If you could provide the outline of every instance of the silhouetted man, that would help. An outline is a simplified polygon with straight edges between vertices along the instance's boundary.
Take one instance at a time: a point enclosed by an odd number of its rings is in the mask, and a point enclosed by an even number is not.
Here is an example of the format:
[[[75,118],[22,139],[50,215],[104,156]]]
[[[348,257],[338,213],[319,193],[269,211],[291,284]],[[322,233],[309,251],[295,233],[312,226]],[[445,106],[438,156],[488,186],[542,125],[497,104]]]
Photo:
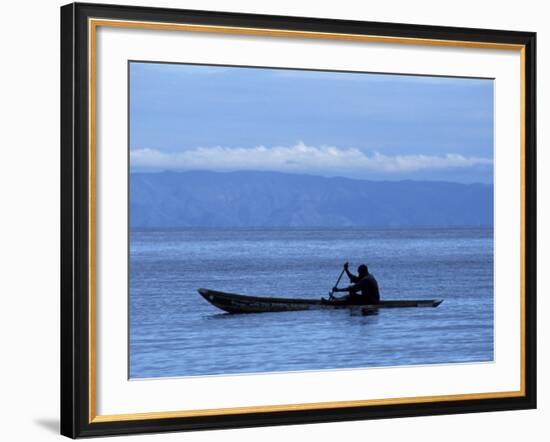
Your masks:
[[[344,288],[333,288],[334,292],[349,292],[349,295],[338,299],[350,304],[378,304],[380,301],[379,289],[378,284],[374,276],[368,272],[368,268],[365,264],[361,264],[358,268],[358,277],[349,271],[349,265],[346,261],[344,265],[344,269],[352,284],[348,287]]]

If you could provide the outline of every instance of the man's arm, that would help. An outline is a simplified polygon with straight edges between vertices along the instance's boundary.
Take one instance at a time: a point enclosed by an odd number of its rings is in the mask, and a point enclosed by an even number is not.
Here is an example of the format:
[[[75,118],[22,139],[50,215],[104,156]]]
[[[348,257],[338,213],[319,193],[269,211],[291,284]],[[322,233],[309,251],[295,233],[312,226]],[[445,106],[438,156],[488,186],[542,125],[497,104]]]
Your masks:
[[[353,284],[347,287],[339,288],[334,287],[333,290],[335,292],[345,292],[354,293],[361,289],[360,288],[357,284]]]
[[[344,269],[350,281],[350,282],[355,283],[359,281],[359,277],[353,274],[349,271],[349,264],[347,261],[344,265]]]
[[[337,292],[345,292],[349,291],[349,287],[341,288],[333,287],[332,292],[336,293]]]

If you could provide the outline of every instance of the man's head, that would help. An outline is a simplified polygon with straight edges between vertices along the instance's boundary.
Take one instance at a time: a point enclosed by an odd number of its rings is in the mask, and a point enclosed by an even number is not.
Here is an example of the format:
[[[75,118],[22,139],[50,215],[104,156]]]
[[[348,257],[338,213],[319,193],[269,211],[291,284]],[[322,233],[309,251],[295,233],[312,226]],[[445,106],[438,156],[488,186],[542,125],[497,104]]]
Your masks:
[[[359,265],[358,269],[357,269],[359,277],[363,277],[369,274],[368,268],[367,265],[363,264]]]

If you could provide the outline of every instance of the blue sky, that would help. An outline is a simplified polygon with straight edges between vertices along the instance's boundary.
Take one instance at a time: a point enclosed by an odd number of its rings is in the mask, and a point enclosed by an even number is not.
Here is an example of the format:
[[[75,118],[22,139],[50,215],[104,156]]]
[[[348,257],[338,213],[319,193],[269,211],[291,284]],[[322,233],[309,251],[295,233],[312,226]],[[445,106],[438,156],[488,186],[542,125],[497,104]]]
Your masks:
[[[184,65],[131,62],[130,67],[130,144],[132,169],[145,171],[170,170],[266,170],[380,180],[416,179],[467,182],[492,182],[493,160],[493,80],[469,79],[274,69]]]

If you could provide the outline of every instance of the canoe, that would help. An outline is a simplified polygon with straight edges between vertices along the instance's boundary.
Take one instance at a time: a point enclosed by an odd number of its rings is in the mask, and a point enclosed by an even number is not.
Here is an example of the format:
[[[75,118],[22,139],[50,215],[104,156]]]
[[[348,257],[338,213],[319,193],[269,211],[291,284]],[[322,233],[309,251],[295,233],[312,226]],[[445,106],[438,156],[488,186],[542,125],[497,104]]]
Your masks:
[[[229,313],[255,313],[276,312],[310,310],[331,309],[340,309],[361,308],[366,311],[376,310],[390,308],[433,307],[438,306],[444,301],[440,299],[430,300],[384,300],[377,304],[371,305],[367,304],[359,305],[353,305],[322,299],[312,299],[282,298],[249,296],[201,288],[197,290],[203,298],[216,307]]]

